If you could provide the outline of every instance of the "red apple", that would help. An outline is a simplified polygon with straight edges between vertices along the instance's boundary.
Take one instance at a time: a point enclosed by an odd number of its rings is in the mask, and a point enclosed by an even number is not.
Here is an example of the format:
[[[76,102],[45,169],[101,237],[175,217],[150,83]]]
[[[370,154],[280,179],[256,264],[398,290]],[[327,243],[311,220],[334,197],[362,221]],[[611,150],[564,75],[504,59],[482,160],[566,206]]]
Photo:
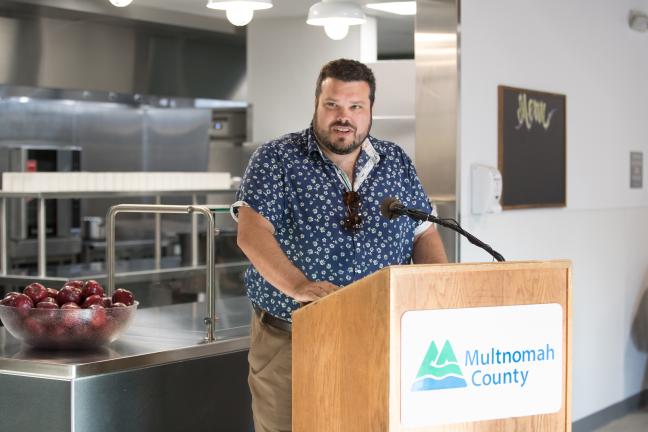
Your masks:
[[[72,287],[80,289],[83,289],[85,284],[82,280],[69,280],[64,283],[63,287],[71,286]]]
[[[81,322],[81,318],[78,312],[73,311],[81,308],[77,303],[70,302],[62,305],[61,308],[62,310],[66,310],[63,314],[63,324],[66,328],[71,329],[80,326]]]
[[[96,305],[94,304],[101,305],[103,309],[103,300],[101,296],[96,294],[90,296],[86,298],[81,307],[84,308],[88,308],[92,305]]]
[[[13,297],[12,302],[14,307],[22,309],[29,309],[33,308],[34,304],[31,298],[28,296],[24,294],[18,294]]]
[[[81,299],[81,289],[75,288],[71,286],[64,286],[59,292],[57,296],[57,303],[62,306],[67,303],[74,303],[78,304]]]
[[[50,324],[47,328],[48,336],[55,339],[63,336],[66,330],[64,326],[63,326],[58,322],[54,322],[56,323]]]
[[[58,308],[58,304],[55,298],[50,297],[46,297],[46,298],[37,303],[36,306],[37,306],[42,303],[51,303],[57,305]]]
[[[91,327],[84,323],[75,326],[70,329],[70,333],[76,338],[80,338],[82,339],[89,340],[93,338],[93,331]]]
[[[38,283],[31,283],[24,288],[23,293],[31,298],[34,304],[38,303],[41,300],[48,296],[48,292],[46,288],[42,284]]]
[[[121,288],[118,288],[113,294],[112,299],[114,303],[122,303],[128,306],[132,305],[134,302],[134,298],[133,293],[129,291]]]
[[[104,290],[102,286],[95,280],[89,280],[85,282],[84,287],[82,291],[82,297],[85,298],[95,295],[103,296]]]
[[[41,309],[57,309],[59,308],[57,303],[54,301],[40,301],[36,306],[36,308]]]
[[[34,319],[30,318],[26,318],[23,325],[25,330],[32,336],[38,336],[36,337],[42,336],[45,330],[45,326],[41,323]]]
[[[11,297],[6,297],[1,300],[0,301],[0,305],[5,306],[13,306],[13,296],[9,296]]]
[[[56,299],[57,296],[59,292],[60,291],[54,288],[47,288],[48,293],[48,297],[50,297]]]
[[[17,292],[10,292],[5,295],[5,297],[0,301],[0,305],[9,306],[14,306],[13,303],[13,299],[19,294],[21,293]]]
[[[59,307],[55,301],[40,301],[35,307],[39,311],[32,314],[34,319],[49,327],[53,323],[57,323],[57,316]]]
[[[89,308],[93,310],[93,314],[91,320],[91,325],[96,328],[102,327],[106,322],[106,312],[104,307],[100,304],[92,304]]]

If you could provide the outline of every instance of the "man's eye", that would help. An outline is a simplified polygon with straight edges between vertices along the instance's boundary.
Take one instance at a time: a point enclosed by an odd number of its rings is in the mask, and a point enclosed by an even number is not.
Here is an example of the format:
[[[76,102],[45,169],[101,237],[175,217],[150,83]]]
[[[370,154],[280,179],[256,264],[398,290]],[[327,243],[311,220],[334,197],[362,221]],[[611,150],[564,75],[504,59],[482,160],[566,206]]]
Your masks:
[[[337,105],[333,102],[328,102],[324,105],[328,108],[335,108],[336,106]]]
[[[352,105],[351,108],[353,110],[357,110],[362,108],[362,106],[360,105]]]

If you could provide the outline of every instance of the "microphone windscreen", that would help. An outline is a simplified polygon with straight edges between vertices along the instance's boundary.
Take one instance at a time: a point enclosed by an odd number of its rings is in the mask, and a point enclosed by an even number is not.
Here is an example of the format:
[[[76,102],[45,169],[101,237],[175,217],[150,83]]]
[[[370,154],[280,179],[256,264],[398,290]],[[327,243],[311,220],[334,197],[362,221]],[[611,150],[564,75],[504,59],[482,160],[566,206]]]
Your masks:
[[[398,199],[394,197],[388,197],[383,200],[380,206],[381,214],[387,219],[391,220],[399,216],[394,210],[394,207],[402,207],[402,205]]]

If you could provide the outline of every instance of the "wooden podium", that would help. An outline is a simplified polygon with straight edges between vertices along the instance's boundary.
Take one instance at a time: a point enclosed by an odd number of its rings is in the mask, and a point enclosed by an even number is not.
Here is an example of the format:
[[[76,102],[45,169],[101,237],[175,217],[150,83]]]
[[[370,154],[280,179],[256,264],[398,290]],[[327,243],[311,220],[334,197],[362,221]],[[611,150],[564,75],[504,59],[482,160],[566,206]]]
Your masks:
[[[383,269],[295,312],[293,316],[293,428],[294,432],[471,431],[571,431],[571,270],[569,261],[548,261],[544,262],[522,262],[394,266]],[[557,405],[559,411],[551,413],[429,426],[405,427],[401,423],[401,316],[409,311],[495,307],[502,306],[559,304],[562,308],[562,354],[556,368],[558,376],[562,369],[562,394]],[[560,333],[560,323],[555,330]]]

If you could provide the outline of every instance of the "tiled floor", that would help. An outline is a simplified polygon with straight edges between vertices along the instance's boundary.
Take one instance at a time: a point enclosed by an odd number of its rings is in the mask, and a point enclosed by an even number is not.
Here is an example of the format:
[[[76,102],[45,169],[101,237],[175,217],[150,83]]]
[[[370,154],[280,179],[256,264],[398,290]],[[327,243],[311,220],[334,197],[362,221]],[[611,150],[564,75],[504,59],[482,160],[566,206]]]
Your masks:
[[[644,410],[629,414],[608,424],[603,427],[596,430],[596,432],[644,432],[648,431],[648,411]]]

